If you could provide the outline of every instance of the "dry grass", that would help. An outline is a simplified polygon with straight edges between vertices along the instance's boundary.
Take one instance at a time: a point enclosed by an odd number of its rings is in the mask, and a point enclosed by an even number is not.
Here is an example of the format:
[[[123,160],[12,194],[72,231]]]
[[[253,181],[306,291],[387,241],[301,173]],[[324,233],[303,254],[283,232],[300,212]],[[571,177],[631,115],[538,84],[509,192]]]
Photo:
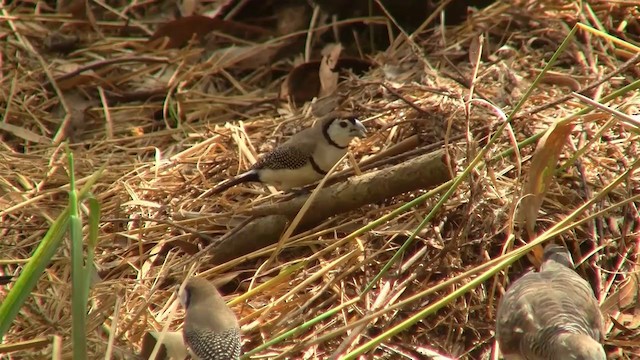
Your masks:
[[[32,8],[3,9],[1,96],[3,122],[16,127],[0,133],[0,205],[2,239],[0,246],[5,273],[18,270],[67,201],[68,176],[60,139],[72,138],[78,178],[86,177],[103,164],[109,164],[94,190],[103,210],[100,240],[96,255],[100,279],[91,292],[89,347],[94,359],[104,356],[110,331],[114,331],[115,356],[124,358],[137,351],[142,336],[149,330],[160,330],[175,307],[174,287],[191,271],[231,280],[221,290],[232,298],[271,280],[271,285],[232,307],[242,320],[245,352],[341,304],[357,299],[343,310],[261,353],[265,357],[327,358],[338,349],[351,350],[461,286],[455,285],[383,314],[351,333],[344,326],[473,268],[505,252],[511,234],[522,237],[512,221],[534,146],[524,146],[519,153],[475,169],[394,267],[362,299],[357,296],[389,260],[435,203],[437,197],[330,251],[323,252],[330,244],[419,195],[411,193],[331,219],[313,230],[298,235],[265,267],[269,252],[212,268],[198,250],[242,222],[247,207],[276,200],[263,186],[242,186],[213,198],[205,196],[207,189],[246,168],[254,157],[308,124],[287,105],[273,103],[280,85],[264,68],[240,73],[200,59],[196,50],[149,50],[140,38],[116,36],[117,22],[98,22],[104,37],[85,29],[81,47],[66,57],[44,51],[44,40],[54,27],[81,33],[60,16],[34,15]],[[527,7],[496,5],[474,14],[469,21],[443,34],[427,33],[413,38],[422,55],[406,42],[374,58],[385,66],[343,83],[340,90],[349,97],[341,107],[359,112],[373,135],[352,147],[355,159],[363,159],[417,133],[423,147],[446,139],[461,171],[475,155],[501,120],[479,106],[464,114],[472,72],[467,52],[471,41],[484,31],[486,55],[479,66],[473,97],[487,99],[508,114],[577,21],[613,30],[634,11],[621,3],[609,6],[599,2],[560,6],[550,1]],[[560,160],[561,165],[579,149],[587,150],[555,177],[539,216],[539,231],[550,227],[600,191],[639,158],[639,135],[604,115],[578,123]],[[377,358],[423,358],[428,351],[470,359],[488,358],[492,352],[495,306],[507,282],[503,273],[383,343],[374,352]],[[494,155],[514,147],[512,137],[521,141],[582,108],[575,99],[538,111],[538,107],[568,94],[567,78],[574,78],[581,87],[619,68],[626,58],[601,37],[580,35],[561,56],[554,70],[563,75],[536,88],[526,104],[490,153]],[[584,264],[579,271],[591,281],[600,300],[609,299],[637,268],[640,231],[638,201],[615,209],[558,236]],[[54,335],[62,336],[68,354],[70,344],[70,251],[65,243],[4,340],[8,343]],[[639,357],[637,309],[615,314],[620,324],[609,322],[607,350],[612,358],[630,359]],[[638,171],[580,218],[584,218],[640,192]],[[605,82],[586,95],[608,94],[639,77],[636,65]],[[96,62],[117,58],[131,61],[103,64],[50,86],[50,79]],[[638,95],[632,93],[613,102],[628,114],[637,111]],[[164,89],[159,95],[141,102],[131,101],[131,94],[151,89]],[[530,265],[525,258],[509,270],[508,277],[517,277]],[[280,271],[315,256],[283,279],[273,280]],[[14,358],[41,358],[47,350],[19,352]],[[163,110],[177,115],[179,123],[154,119]],[[180,327],[179,314],[169,329]],[[91,96],[91,102],[84,100],[77,91]]]

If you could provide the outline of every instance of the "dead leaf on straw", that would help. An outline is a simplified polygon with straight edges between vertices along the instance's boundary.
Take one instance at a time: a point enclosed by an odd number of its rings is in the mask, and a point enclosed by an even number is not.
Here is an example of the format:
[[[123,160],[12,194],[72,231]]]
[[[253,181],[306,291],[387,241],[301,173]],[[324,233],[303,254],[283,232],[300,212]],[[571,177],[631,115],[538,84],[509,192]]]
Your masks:
[[[554,172],[560,155],[569,135],[573,129],[575,125],[571,122],[563,124],[559,122],[555,122],[547,131],[539,142],[532,158],[532,162],[528,177],[524,186],[523,197],[522,202],[518,211],[518,222],[525,222],[525,226],[530,238],[534,238],[534,231],[539,210],[549,186],[554,176]]]
[[[79,141],[79,136],[83,133],[86,128],[87,119],[86,118],[86,111],[89,107],[98,105],[98,102],[93,100],[88,100],[77,91],[71,91],[64,94],[64,98],[69,111],[70,111],[70,118],[64,130],[65,138],[69,138],[73,142]],[[60,114],[60,117],[65,116],[61,113],[63,109],[61,105],[57,110]]]
[[[622,282],[617,289],[606,298],[602,303],[600,307],[603,314],[614,316],[617,312],[621,312],[627,309],[633,308],[637,309],[640,304],[640,275],[636,273],[632,273],[629,277]]]
[[[237,69],[245,70],[250,69],[256,69],[271,64],[273,58],[281,48],[281,44],[266,44],[262,45],[238,46],[233,46],[216,50],[210,53],[208,61],[213,62],[217,68],[227,68],[232,66]]]
[[[156,45],[156,41],[165,37],[169,39],[167,47],[172,48],[179,48],[188,44],[190,40],[194,38],[200,42],[204,42],[205,36],[213,31],[231,35],[245,39],[249,39],[267,34],[267,31],[259,27],[247,25],[241,23],[220,19],[216,19],[201,15],[193,15],[173,20],[168,22],[158,27],[156,31],[149,39],[149,43]]]
[[[296,104],[302,104],[307,101],[311,101],[315,97],[321,97],[320,92],[321,86],[319,74],[321,65],[321,61],[312,61],[298,65],[293,68],[281,86],[280,93],[280,99],[285,100],[291,99]],[[354,74],[359,75],[369,70],[374,65],[367,60],[350,57],[346,57],[338,60],[335,70],[340,74],[344,74],[347,70],[351,70]]]
[[[73,34],[63,34],[59,32],[53,32],[48,34],[46,38],[43,40],[43,44],[47,52],[55,52],[65,54],[67,54],[77,49],[80,43],[80,39],[77,35]]]
[[[58,88],[63,91],[76,89],[78,86],[94,83],[102,84],[104,80],[93,70],[87,70],[74,76],[58,79],[57,84]],[[73,72],[81,68],[80,64],[65,61],[57,64],[56,63],[51,72],[58,78],[63,75]]]
[[[158,27],[154,34],[150,37],[149,42],[154,44],[157,39],[168,38],[167,48],[179,48],[185,46],[188,42],[194,38],[199,41],[204,38],[205,35],[214,30],[218,29],[219,24],[217,20],[201,15],[193,15],[170,21]]]
[[[323,56],[319,70],[320,88],[319,97],[323,97],[329,95],[335,91],[338,85],[339,73],[337,67],[338,62],[342,49],[342,45],[338,43],[339,44],[332,44],[325,47],[322,52]]]
[[[318,73],[320,62],[318,61],[301,64],[293,68],[283,83],[280,90],[280,98],[284,100],[290,98],[294,103],[301,104],[312,99],[318,95],[320,88]]]
[[[542,80],[543,82],[554,85],[567,87],[573,91],[579,91],[581,88],[581,84],[572,77],[565,74],[551,73],[546,73]]]
[[[4,131],[24,140],[40,144],[50,144],[51,140],[43,136],[35,133],[27,129],[11,124],[7,122],[0,122],[0,131]]]
[[[484,39],[485,38],[481,35],[474,37],[471,42],[469,48],[469,60],[471,65],[475,66],[480,60],[482,52],[482,47]]]
[[[94,82],[94,80],[100,79],[93,71],[89,71],[82,74],[78,74],[78,75],[58,82],[58,87],[63,91],[75,89],[79,86],[88,84]]]

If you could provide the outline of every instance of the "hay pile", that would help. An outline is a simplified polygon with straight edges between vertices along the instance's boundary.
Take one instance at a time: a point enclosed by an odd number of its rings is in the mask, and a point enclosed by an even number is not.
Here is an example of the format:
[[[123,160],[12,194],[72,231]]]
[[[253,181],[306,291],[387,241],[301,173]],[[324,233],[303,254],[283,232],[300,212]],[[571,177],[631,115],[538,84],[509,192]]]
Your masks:
[[[523,232],[513,221],[536,141],[502,157],[497,156],[585,106],[573,98],[553,102],[621,68],[633,52],[583,30],[561,54],[550,76],[537,88],[484,158],[485,163],[473,170],[386,274],[360,295],[439,200],[446,187],[418,205],[345,242],[340,239],[425,193],[429,189],[413,191],[330,218],[312,228],[292,235],[282,247],[273,246],[221,264],[212,264],[208,246],[247,221],[251,208],[283,200],[261,185],[238,186],[216,197],[207,196],[207,189],[245,169],[255,157],[309,124],[309,105],[299,108],[276,101],[282,79],[279,69],[291,69],[291,60],[241,71],[215,57],[207,58],[198,47],[158,50],[145,45],[153,26],[136,21],[131,35],[114,9],[102,4],[86,21],[87,11],[76,11],[74,20],[26,3],[2,10],[2,80],[0,84],[3,119],[0,129],[0,213],[2,221],[1,261],[5,274],[18,271],[67,202],[68,178],[62,140],[71,141],[78,179],[86,178],[103,165],[108,165],[93,191],[102,206],[100,242],[95,256],[99,279],[92,289],[88,329],[92,358],[103,358],[111,343],[114,358],[131,358],[148,330],[160,331],[173,311],[177,311],[169,329],[179,329],[181,316],[175,302],[174,289],[190,272],[228,281],[220,290],[231,298],[247,293],[247,297],[232,307],[241,320],[246,352],[330,310],[338,310],[258,354],[268,358],[327,358],[346,353],[399,324],[405,328],[369,352],[368,358],[423,358],[435,355],[476,359],[492,357],[495,306],[507,283],[532,265],[525,259],[462,296],[444,303],[437,312],[411,324],[400,324],[425,307],[440,301],[474,277],[456,280],[429,293],[421,293],[522,245]],[[596,1],[582,3],[545,1],[496,4],[472,14],[465,23],[446,30],[432,25],[409,40],[401,34],[387,51],[370,54],[377,66],[360,77],[350,76],[340,84],[341,108],[359,113],[372,134],[352,146],[353,157],[359,162],[411,138],[411,149],[426,152],[444,147],[454,163],[454,176],[468,166],[503,120],[489,107],[473,105],[465,111],[469,97],[486,100],[509,114],[577,21],[638,41],[639,26],[633,7]],[[637,282],[640,218],[638,214],[639,175],[637,170],[578,218],[588,220],[557,236],[584,262],[578,272],[589,279],[615,321],[608,320],[607,350],[611,358],[630,359],[640,356],[638,343]],[[555,175],[539,214],[537,232],[545,231],[597,194],[640,160],[638,131],[594,110],[592,117],[579,119],[559,159],[562,170]],[[6,344],[33,339],[46,339],[16,354],[14,358],[40,358],[51,351],[46,336],[61,336],[64,354],[70,354],[70,279],[69,246],[65,242],[5,338]],[[597,99],[638,79],[639,69],[635,63],[583,94]],[[608,104],[632,115],[640,102],[637,92],[631,92]],[[482,57],[474,79],[474,53],[481,33],[484,37]],[[591,219],[591,215],[627,199],[634,200]],[[147,14],[165,14],[151,4],[140,5]],[[70,52],[59,46],[67,41],[75,47]],[[394,158],[380,168],[407,160]]]

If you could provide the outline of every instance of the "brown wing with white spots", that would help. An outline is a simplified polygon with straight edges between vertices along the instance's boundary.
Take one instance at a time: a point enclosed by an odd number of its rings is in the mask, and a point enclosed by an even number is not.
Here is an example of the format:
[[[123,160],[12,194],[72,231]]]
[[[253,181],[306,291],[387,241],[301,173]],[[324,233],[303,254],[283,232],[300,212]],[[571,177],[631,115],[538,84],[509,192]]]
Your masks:
[[[221,332],[216,332],[205,330],[188,330],[184,332],[184,338],[189,347],[200,360],[233,360],[238,359],[241,353],[241,342],[239,329],[234,328]]]
[[[270,169],[274,170],[287,169],[296,169],[304,167],[309,161],[314,152],[318,142],[316,138],[308,136],[312,134],[306,130],[314,130],[308,129],[297,134],[288,141],[277,147],[272,151],[261,158],[252,166],[252,169]]]

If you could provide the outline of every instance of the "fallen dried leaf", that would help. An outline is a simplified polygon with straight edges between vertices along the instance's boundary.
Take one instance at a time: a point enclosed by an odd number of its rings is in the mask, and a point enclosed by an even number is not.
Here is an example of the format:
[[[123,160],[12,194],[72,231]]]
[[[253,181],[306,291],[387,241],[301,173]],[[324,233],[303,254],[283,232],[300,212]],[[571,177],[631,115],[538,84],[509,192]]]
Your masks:
[[[67,54],[77,49],[80,42],[80,40],[78,36],[74,34],[64,34],[57,32],[52,32],[44,39],[43,44],[46,50],[50,52],[56,52],[64,54]]]
[[[240,38],[247,39],[260,35],[268,34],[269,32],[259,27],[247,25],[236,22],[220,19],[216,19],[201,15],[194,15],[176,19],[159,26],[155,33],[149,39],[149,43],[156,45],[156,41],[165,37],[169,39],[166,47],[173,48],[179,48],[187,45],[190,40],[195,39],[202,43],[206,35],[214,31],[235,36]]]
[[[551,126],[540,140],[532,158],[532,162],[528,177],[524,186],[523,197],[518,213],[518,222],[525,222],[525,227],[530,238],[534,238],[534,231],[539,210],[552,179],[553,179],[555,169],[562,150],[568,137],[575,125],[573,122],[564,123],[556,122]]]
[[[82,85],[85,85],[90,83],[103,84],[100,77],[92,71],[75,76],[71,78],[63,80],[58,82],[58,86],[62,91],[71,90],[76,88]]]
[[[223,68],[233,67],[239,69],[256,69],[271,64],[273,58],[280,49],[283,44],[265,44],[261,45],[239,46],[233,46],[212,51],[208,56],[208,61],[216,64],[216,67]]]
[[[342,51],[342,45],[338,43],[339,44],[331,44],[325,47],[322,52],[323,56],[320,64],[319,73],[320,86],[319,97],[328,96],[336,90],[338,84],[339,74],[338,69],[336,69],[341,51]]]
[[[80,69],[81,65],[70,62],[62,61],[60,62],[56,62],[53,67],[52,72],[56,77],[57,84],[58,88],[64,91],[76,89],[79,85],[85,85],[94,82],[101,83],[103,79],[93,70],[86,70],[79,73],[75,71]],[[59,76],[76,72],[72,77]]]
[[[291,99],[294,104],[301,104],[307,101],[311,101],[315,97],[319,97],[321,85],[320,83],[319,70],[321,65],[321,61],[311,61],[299,65],[293,68],[281,86],[279,98],[285,100]],[[370,61],[357,58],[346,57],[338,60],[335,68],[340,74],[344,74],[346,70],[350,70],[357,75],[362,74],[370,69],[373,65]]]
[[[0,122],[0,130],[5,131],[15,136],[23,139],[28,141],[40,144],[50,144],[51,140],[43,136],[35,133],[27,129],[5,122]]]
[[[640,306],[639,300],[640,296],[640,275],[634,273],[632,274],[620,284],[618,288],[603,301],[600,307],[603,314],[613,316],[615,313],[624,311],[626,309],[632,308]]]
[[[473,38],[470,44],[469,49],[469,61],[472,66],[476,66],[480,61],[482,53],[482,47],[484,40],[484,38],[481,33],[480,35]]]
[[[569,88],[573,91],[579,91],[581,88],[581,84],[572,77],[565,74],[546,73],[542,80],[543,82],[554,85],[559,86],[564,86]]]
[[[64,137],[70,139],[72,143],[79,141],[79,136],[83,133],[86,128],[86,110],[90,107],[100,104],[96,101],[88,100],[77,91],[71,91],[64,94],[64,98],[69,111],[70,111],[70,118],[64,130]],[[63,117],[61,105],[57,110],[62,114],[59,115]]]

